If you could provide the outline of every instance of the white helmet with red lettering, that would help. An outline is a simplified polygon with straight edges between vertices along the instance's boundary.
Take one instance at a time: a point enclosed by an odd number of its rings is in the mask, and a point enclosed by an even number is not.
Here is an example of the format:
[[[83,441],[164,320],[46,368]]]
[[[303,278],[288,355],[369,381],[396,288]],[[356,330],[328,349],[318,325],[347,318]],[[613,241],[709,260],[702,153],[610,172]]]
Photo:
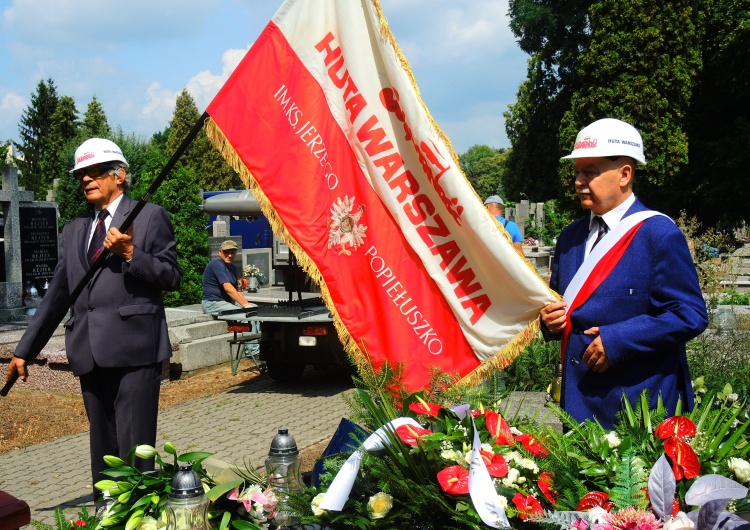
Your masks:
[[[74,155],[75,163],[74,168],[70,171],[71,173],[79,169],[107,162],[119,162],[129,167],[121,149],[113,142],[107,139],[99,138],[92,138],[83,142],[76,150]]]
[[[581,130],[577,135],[573,151],[568,155],[561,158],[567,159],[574,158],[625,156],[632,158],[641,164],[646,164],[641,135],[633,126],[621,120],[610,118],[604,118],[596,121]]]

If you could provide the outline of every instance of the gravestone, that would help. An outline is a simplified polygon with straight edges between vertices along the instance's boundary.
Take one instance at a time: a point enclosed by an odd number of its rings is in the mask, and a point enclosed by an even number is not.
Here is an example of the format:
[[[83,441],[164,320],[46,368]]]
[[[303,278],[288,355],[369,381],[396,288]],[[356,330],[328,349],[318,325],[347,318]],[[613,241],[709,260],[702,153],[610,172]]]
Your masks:
[[[0,193],[0,204],[2,205],[3,219],[2,233],[3,239],[2,243],[4,250],[4,263],[0,264],[4,267],[4,282],[0,282],[0,322],[10,322],[18,319],[24,315],[26,310],[22,303],[23,279],[21,248],[21,232],[19,208],[23,204],[31,204],[33,200],[33,192],[19,189],[18,184],[18,169],[14,167],[3,167],[2,172],[2,189]]]
[[[22,282],[25,287],[32,283],[41,294],[46,283],[51,280],[58,258],[58,245],[57,212],[55,206],[46,206],[41,203],[35,203],[28,205],[20,205],[19,210],[21,260]]]

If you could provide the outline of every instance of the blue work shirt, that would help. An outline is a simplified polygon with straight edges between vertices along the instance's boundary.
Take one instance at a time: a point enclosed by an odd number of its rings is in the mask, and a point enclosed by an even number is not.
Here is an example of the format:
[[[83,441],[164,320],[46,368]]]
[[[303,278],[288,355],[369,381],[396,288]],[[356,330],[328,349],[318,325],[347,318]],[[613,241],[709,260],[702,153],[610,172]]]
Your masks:
[[[523,242],[523,237],[521,233],[520,229],[516,223],[511,221],[506,220],[505,216],[495,216],[506,229],[510,235],[513,243]]]
[[[222,286],[225,282],[237,286],[237,279],[236,268],[233,264],[227,265],[219,258],[214,258],[209,262],[204,271],[203,276],[203,300],[212,301],[218,301],[222,300],[231,303],[235,302],[226,292]]]

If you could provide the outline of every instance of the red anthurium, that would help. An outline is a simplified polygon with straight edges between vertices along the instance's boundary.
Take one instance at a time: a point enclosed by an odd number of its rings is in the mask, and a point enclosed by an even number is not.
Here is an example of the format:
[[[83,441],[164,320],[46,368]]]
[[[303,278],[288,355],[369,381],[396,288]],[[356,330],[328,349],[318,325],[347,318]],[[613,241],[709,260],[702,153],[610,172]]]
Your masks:
[[[85,521],[81,519],[77,519],[75,522],[75,525],[79,527],[85,527],[87,526]]]
[[[512,500],[514,504],[519,512],[519,517],[523,520],[534,516],[543,515],[544,512],[539,502],[531,495],[526,496],[520,493],[516,493]]]
[[[509,468],[507,463],[502,455],[493,453],[488,451],[480,451],[480,454],[491,476],[497,478],[501,478],[507,475],[509,471]]]
[[[689,418],[682,416],[673,416],[663,421],[655,430],[655,435],[661,439],[665,439],[676,436],[682,438],[695,436],[697,432],[697,429],[695,425]]]
[[[700,462],[693,448],[686,442],[676,437],[669,437],[664,442],[664,446],[665,452],[672,462],[673,472],[677,481],[681,480],[682,478],[689,479],[696,477],[700,472]]]
[[[414,446],[418,445],[418,441],[419,437],[428,434],[432,434],[431,430],[426,429],[416,426],[406,424],[396,428],[396,432],[403,442],[408,445]]]
[[[586,493],[577,506],[576,511],[585,511],[595,507],[602,507],[608,511],[612,508],[607,508],[605,504],[613,504],[609,500],[609,496],[606,492],[598,491]]]
[[[438,473],[437,478],[443,490],[448,493],[453,494],[469,494],[469,471],[465,468],[459,465],[455,465],[444,469]]]
[[[496,412],[488,409],[485,413],[485,418],[486,426],[496,445],[514,445],[514,439],[508,423]]]
[[[549,472],[542,472],[539,476],[537,483],[537,485],[544,495],[552,505],[555,503],[554,495],[556,492],[552,486],[553,481],[552,476]]]
[[[428,403],[421,399],[417,395],[418,402],[411,403],[409,406],[410,410],[418,414],[428,415],[433,417],[437,417],[440,409],[440,405],[433,403]]]
[[[524,448],[535,457],[544,457],[548,456],[549,452],[540,442],[536,440],[530,435],[526,434],[523,434],[516,437],[515,439],[523,444]]]

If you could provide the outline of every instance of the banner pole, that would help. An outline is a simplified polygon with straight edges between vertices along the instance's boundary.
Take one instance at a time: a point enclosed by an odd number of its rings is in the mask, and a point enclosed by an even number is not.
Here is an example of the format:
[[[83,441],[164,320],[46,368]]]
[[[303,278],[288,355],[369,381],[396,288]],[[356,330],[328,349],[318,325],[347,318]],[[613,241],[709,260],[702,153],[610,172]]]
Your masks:
[[[31,362],[36,358],[52,336],[57,327],[77,298],[94,275],[103,265],[110,254],[109,250],[104,249],[75,288],[57,308],[49,313],[38,334],[33,338],[30,348],[31,357],[26,362]],[[194,125],[162,169],[159,174],[119,228],[120,232],[125,233],[130,227],[134,220],[163,182],[203,127],[206,120],[209,116],[205,111]],[[6,396],[19,377],[17,370],[0,391],[0,396]]]

